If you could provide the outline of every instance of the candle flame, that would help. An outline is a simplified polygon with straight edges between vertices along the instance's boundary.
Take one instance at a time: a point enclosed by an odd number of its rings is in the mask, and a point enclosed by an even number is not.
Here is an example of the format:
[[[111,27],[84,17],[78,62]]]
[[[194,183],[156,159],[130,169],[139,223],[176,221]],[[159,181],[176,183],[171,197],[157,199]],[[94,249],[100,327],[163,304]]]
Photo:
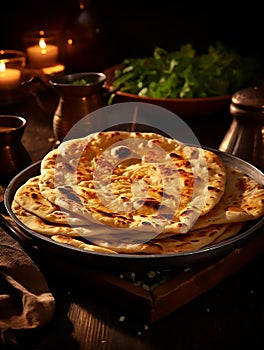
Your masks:
[[[41,49],[46,49],[46,43],[44,39],[42,37],[39,41],[39,45]]]
[[[4,62],[5,61],[0,61],[0,72],[5,72],[6,70],[6,66]]]

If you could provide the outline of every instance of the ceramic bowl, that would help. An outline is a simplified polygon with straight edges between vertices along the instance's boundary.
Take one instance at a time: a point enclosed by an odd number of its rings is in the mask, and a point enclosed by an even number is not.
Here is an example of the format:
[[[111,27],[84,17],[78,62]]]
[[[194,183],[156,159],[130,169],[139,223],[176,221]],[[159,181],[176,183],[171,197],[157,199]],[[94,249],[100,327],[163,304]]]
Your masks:
[[[116,91],[113,103],[130,102],[142,102],[154,104],[160,106],[169,110],[176,114],[180,117],[185,118],[193,118],[207,116],[212,115],[216,113],[228,113],[231,100],[231,95],[209,97],[197,98],[155,98],[138,96],[138,95],[120,91]],[[121,65],[116,65],[111,67],[104,70],[104,73],[107,77],[105,84],[106,89],[110,90],[113,82],[115,79],[114,71]]]

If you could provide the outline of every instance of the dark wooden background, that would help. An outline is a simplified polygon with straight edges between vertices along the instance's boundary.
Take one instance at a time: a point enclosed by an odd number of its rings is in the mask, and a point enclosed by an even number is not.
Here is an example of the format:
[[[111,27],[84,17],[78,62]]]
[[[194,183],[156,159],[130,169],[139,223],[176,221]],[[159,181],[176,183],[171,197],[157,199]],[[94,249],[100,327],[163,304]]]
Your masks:
[[[242,53],[263,53],[263,23],[260,2],[253,0],[249,2],[229,1],[225,0],[211,2],[190,0],[186,1],[178,1],[164,0],[157,2],[146,0],[123,1],[117,0],[92,0],[103,21],[107,35],[107,42],[115,54],[106,64],[119,63],[121,59],[127,57],[148,55],[152,53],[155,46],[160,46],[169,50],[177,49],[183,43],[191,43],[199,50],[204,50],[208,45],[213,44],[218,40]],[[65,24],[69,17],[73,16],[75,9],[78,5],[78,0],[47,0],[43,1],[29,0],[14,0],[5,3],[5,8],[0,10],[0,49],[23,49],[22,38],[25,31],[37,29],[56,29],[62,34],[65,28]]]

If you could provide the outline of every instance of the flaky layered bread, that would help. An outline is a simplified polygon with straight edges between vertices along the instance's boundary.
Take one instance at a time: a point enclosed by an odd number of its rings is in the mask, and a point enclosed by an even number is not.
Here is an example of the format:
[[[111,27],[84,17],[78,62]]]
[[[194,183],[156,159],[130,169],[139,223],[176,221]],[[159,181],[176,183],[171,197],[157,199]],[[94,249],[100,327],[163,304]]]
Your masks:
[[[52,223],[68,225],[70,220],[71,225],[85,225],[86,223],[83,217],[78,217],[78,215],[74,215],[72,211],[68,213],[66,210],[62,211],[61,208],[50,201],[41,194],[38,183],[39,183],[40,174],[34,177],[27,180],[25,184],[21,185],[19,189],[15,192],[14,201],[18,203],[24,210],[42,219]]]
[[[199,217],[192,229],[197,229],[216,224],[240,222],[245,222],[256,219],[264,215],[264,191],[263,186],[240,171],[229,166],[226,166],[226,170],[227,178],[224,195],[216,206],[204,216]]]
[[[86,218],[91,222],[99,222],[112,227],[143,231],[154,231],[158,233],[187,233],[199,215],[204,215],[212,209],[220,200],[224,192],[226,178],[225,173],[225,168],[220,158],[213,152],[190,146],[154,133],[132,132],[113,132],[95,133],[86,138],[70,140],[62,144],[58,149],[46,155],[42,162],[39,186],[41,194],[56,205]]]
[[[96,133],[83,138],[70,140],[62,143],[59,148],[49,152],[42,160],[39,174],[29,179],[17,189],[12,205],[13,212],[22,223],[33,231],[48,236],[55,241],[82,249],[111,254],[121,253],[134,254],[170,254],[200,249],[209,245],[216,244],[237,234],[246,223],[262,217],[264,213],[264,187],[239,170],[224,163],[216,152],[188,145],[155,133],[110,131]]]

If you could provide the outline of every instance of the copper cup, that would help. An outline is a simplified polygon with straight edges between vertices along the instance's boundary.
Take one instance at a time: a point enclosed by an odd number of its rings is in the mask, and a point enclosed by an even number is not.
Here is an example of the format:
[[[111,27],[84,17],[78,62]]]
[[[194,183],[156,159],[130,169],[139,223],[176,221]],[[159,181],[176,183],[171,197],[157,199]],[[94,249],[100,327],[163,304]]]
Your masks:
[[[31,164],[31,159],[21,140],[27,123],[25,118],[19,116],[7,115],[0,115],[0,183],[5,185],[18,173],[23,169]]]

